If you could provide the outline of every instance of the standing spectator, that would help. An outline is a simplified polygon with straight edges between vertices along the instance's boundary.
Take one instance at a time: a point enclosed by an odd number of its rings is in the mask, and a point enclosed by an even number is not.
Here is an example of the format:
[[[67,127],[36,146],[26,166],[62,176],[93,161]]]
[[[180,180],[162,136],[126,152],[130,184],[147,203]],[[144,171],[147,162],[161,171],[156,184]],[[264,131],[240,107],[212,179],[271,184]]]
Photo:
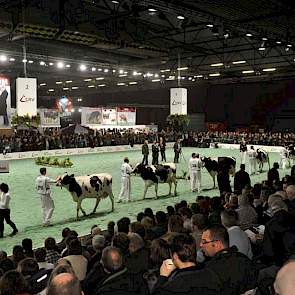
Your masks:
[[[192,152],[192,156],[190,160],[189,161],[189,171],[190,175],[191,191],[200,193],[201,191],[201,174],[202,162],[199,157],[199,154],[193,153]]]
[[[159,147],[156,141],[154,141],[152,147],[152,165],[158,165],[159,161]]]
[[[242,190],[247,186],[251,186],[251,181],[249,175],[245,170],[245,164],[241,164],[240,166],[240,170],[239,171],[235,173],[234,180],[234,191],[238,192],[237,193],[237,194],[241,194]]]
[[[246,160],[247,148],[247,146],[244,138],[243,137],[240,145],[241,164],[245,164]]]
[[[174,150],[174,163],[179,163],[179,157],[181,153],[181,141],[179,138],[174,144],[173,148]]]
[[[0,186],[0,238],[3,238],[4,230],[4,219],[9,226],[13,229],[13,231],[10,235],[10,236],[14,236],[18,231],[15,224],[11,221],[10,216],[10,206],[9,208],[10,199],[9,188],[7,184],[3,183],[1,183]]]
[[[229,173],[227,169],[223,169],[219,171],[217,175],[217,181],[220,193],[220,195],[221,195],[228,192],[232,192],[232,190],[230,184]]]
[[[148,159],[149,151],[148,142],[149,141],[145,140],[143,145],[142,146],[142,153],[143,157],[142,164],[144,165],[148,165]]]
[[[279,168],[279,164],[276,162],[274,162],[273,167],[274,168],[271,168],[268,172],[268,182],[271,187],[274,183],[275,182],[279,182],[280,180],[278,169]]]
[[[52,198],[51,197],[50,183],[56,183],[56,181],[51,179],[50,178],[46,176],[46,168],[40,168],[40,175],[37,177],[36,182],[36,188],[41,200],[43,213],[43,226],[50,226],[50,219],[52,216],[54,209],[54,203]]]
[[[257,154],[253,146],[251,146],[249,152],[248,150],[249,164],[249,173],[250,175],[255,174],[256,174],[257,170],[256,163],[257,165],[257,158],[256,160]]]
[[[123,201],[129,202],[131,201],[130,196],[131,184],[130,179],[130,175],[132,171],[132,169],[130,165],[129,166],[129,161],[128,157],[124,157],[124,162],[121,167],[121,190],[119,195],[118,202],[119,203]]]
[[[161,155],[161,162],[164,162],[162,161],[166,162],[166,156],[165,151],[166,145],[165,141],[163,137],[160,137],[159,142],[160,151]]]

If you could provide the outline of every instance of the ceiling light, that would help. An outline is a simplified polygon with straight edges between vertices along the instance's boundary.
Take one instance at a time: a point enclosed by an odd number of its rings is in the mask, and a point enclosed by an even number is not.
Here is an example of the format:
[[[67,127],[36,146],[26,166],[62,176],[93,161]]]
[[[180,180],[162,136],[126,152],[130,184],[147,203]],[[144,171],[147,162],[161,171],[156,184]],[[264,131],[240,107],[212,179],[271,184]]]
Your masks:
[[[263,46],[261,47],[259,47],[258,50],[261,51],[265,51],[266,48]]]
[[[263,41],[267,41],[269,39],[265,37],[262,38]]]
[[[252,37],[253,35],[250,33],[246,33],[247,38],[248,37]]]
[[[66,68],[70,68],[71,66],[72,65],[68,64],[67,63]]]
[[[287,47],[291,48],[292,46],[292,44],[287,44]]]
[[[135,76],[139,74],[138,73],[137,71],[133,71],[133,75]]]
[[[211,64],[211,67],[219,67],[225,65],[222,63],[214,63],[216,64]]]
[[[41,83],[38,85],[42,86],[46,86],[46,83]]]
[[[63,90],[65,90],[65,91],[70,89],[68,87],[64,87]]]
[[[162,80],[158,79],[153,79],[152,82],[160,82]]]
[[[119,77],[126,77],[128,75],[126,74],[123,74],[119,75]]]
[[[104,77],[97,77],[96,80],[104,80]]]
[[[146,75],[148,77],[152,77],[153,75],[153,74],[148,72]]]
[[[276,68],[266,68],[261,71],[268,72],[276,71]]]
[[[92,80],[91,78],[88,78],[83,80],[86,82],[88,82]]]
[[[165,72],[169,72],[171,70],[169,69],[164,69],[159,71],[162,73]]]
[[[104,69],[105,74],[106,73],[110,71],[108,69]]]
[[[45,66],[45,62],[44,61],[40,61],[40,63],[38,63],[42,66]]]
[[[70,80],[68,80],[64,82],[68,83],[72,83],[74,81]]]
[[[213,28],[215,26],[212,24],[207,24],[206,26],[209,28]]]
[[[57,81],[56,84],[62,84],[62,81]]]
[[[50,61],[49,65],[52,66],[55,64],[51,62]]]
[[[215,77],[220,76],[220,73],[213,73],[208,75],[211,77]]]
[[[276,44],[280,45],[282,43],[279,39],[278,41],[277,39]]]
[[[154,8],[149,8],[148,11],[151,12],[156,12],[158,11]]]
[[[180,15],[179,16],[178,14],[177,19],[182,20],[186,19],[185,18],[184,16]]]
[[[232,64],[243,64],[247,62],[245,60],[241,60],[239,61],[233,61]]]
[[[87,69],[86,65],[82,64],[81,63],[80,67],[79,67],[81,71],[85,71]]]
[[[123,74],[124,72],[124,70],[120,69],[119,72],[119,74]]]
[[[192,77],[189,77],[188,80],[192,80]]]
[[[74,86],[71,88],[74,90],[79,88],[80,87]]]
[[[91,71],[95,72],[93,71],[96,71],[96,69],[97,68],[93,67],[92,66]]]
[[[88,85],[89,88],[94,88],[96,86],[94,85]]]
[[[246,70],[242,71],[243,74],[247,74],[254,73],[254,70]]]
[[[114,4],[119,4],[119,1],[115,0],[110,1]]]
[[[96,69],[99,71],[102,71],[102,69],[100,68]]]
[[[117,83],[117,86],[123,86],[127,84],[124,83]]]
[[[178,67],[177,69],[178,71],[187,70],[189,68],[187,67]]]
[[[107,85],[105,84],[99,84],[98,87],[105,87]]]
[[[27,62],[27,59],[23,59],[22,62],[25,63]]]
[[[3,55],[0,56],[0,61],[3,62],[7,61],[7,56]]]
[[[31,64],[35,61],[30,60],[27,62]]]
[[[134,82],[136,81],[132,82],[129,82],[130,85],[134,85],[138,84],[138,82]]]
[[[48,89],[48,92],[54,92],[54,89]]]
[[[175,80],[175,76],[168,76],[170,77],[166,79],[167,81],[171,80]]]
[[[75,110],[73,107],[71,111],[72,113],[76,111]]]
[[[64,63],[62,62],[58,62],[57,64],[57,68],[61,69],[64,68]]]
[[[202,75],[196,75],[196,78],[202,78],[204,76]]]
[[[158,74],[154,74],[154,77],[157,78],[160,76]]]
[[[117,70],[112,70],[113,73],[117,72],[115,71]]]
[[[9,61],[15,61],[15,58],[10,58]]]
[[[82,109],[80,108],[79,107],[78,112],[82,112]]]

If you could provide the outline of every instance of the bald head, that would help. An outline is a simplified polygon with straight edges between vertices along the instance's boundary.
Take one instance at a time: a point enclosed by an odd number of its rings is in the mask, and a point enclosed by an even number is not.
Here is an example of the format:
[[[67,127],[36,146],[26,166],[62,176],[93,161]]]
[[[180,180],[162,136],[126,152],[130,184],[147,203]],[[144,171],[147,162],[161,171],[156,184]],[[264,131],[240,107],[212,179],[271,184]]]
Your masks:
[[[54,277],[51,281],[48,287],[47,294],[48,295],[81,295],[82,293],[80,283],[78,279],[74,274],[68,273],[61,273]]]
[[[288,199],[291,201],[294,199],[295,199],[295,185],[289,185],[286,189],[286,194]]]
[[[279,271],[277,274],[274,286],[276,293],[280,295],[295,295],[295,261],[291,261],[283,266]]]

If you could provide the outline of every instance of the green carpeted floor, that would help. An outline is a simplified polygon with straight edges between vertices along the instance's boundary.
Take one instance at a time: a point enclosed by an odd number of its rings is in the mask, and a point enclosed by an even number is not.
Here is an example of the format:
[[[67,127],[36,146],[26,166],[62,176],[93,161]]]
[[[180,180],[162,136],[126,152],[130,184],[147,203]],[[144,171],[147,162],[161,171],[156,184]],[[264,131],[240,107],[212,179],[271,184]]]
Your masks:
[[[168,197],[168,184],[159,185],[159,195],[161,196],[158,200],[154,200],[154,190],[152,186],[148,191],[146,200],[141,200],[143,189],[143,181],[138,177],[132,177],[131,181],[133,202],[126,204],[115,204],[115,211],[110,214],[111,204],[109,197],[101,202],[95,215],[76,221],[76,206],[67,190],[52,186],[52,194],[55,204],[55,209],[52,220],[54,226],[47,228],[42,228],[41,205],[35,190],[35,179],[38,175],[40,166],[35,165],[33,158],[26,160],[16,160],[10,162],[10,173],[0,175],[0,181],[9,183],[11,198],[11,213],[12,219],[17,225],[19,232],[15,237],[7,237],[12,230],[5,224],[5,237],[0,240],[0,249],[11,253],[13,245],[21,244],[22,239],[28,237],[32,239],[35,247],[42,246],[45,238],[52,235],[58,242],[61,238],[61,230],[67,226],[75,230],[81,235],[89,233],[91,225],[97,224],[104,229],[110,220],[116,221],[123,216],[127,216],[134,220],[138,212],[150,207],[156,210],[165,210],[166,206],[176,203],[184,199],[191,203],[195,200],[196,194],[190,192],[189,181],[179,180],[177,197]],[[66,171],[77,175],[84,175],[96,173],[107,172],[113,175],[113,191],[116,201],[120,188],[120,168],[123,157],[128,156],[132,165],[136,164],[141,158],[141,151],[109,153],[92,155],[71,156],[74,166]],[[187,170],[187,162],[192,152],[199,152],[201,156],[236,156],[238,169],[240,162],[239,150],[207,149],[183,148],[183,155],[177,167],[177,175],[181,175],[183,170]],[[212,179],[204,168],[202,174],[202,185],[204,189],[213,187]],[[53,178],[66,172],[65,168],[48,168],[48,175]],[[90,214],[96,200],[89,199],[83,201],[82,206]],[[266,172],[252,178],[253,183],[258,182],[266,178]],[[206,190],[201,194],[211,196],[218,195],[218,190]],[[173,160],[173,150],[171,149],[166,151],[168,162]],[[272,153],[270,157],[272,166],[273,162],[279,160],[279,155]],[[290,170],[285,171],[280,170],[281,176]]]

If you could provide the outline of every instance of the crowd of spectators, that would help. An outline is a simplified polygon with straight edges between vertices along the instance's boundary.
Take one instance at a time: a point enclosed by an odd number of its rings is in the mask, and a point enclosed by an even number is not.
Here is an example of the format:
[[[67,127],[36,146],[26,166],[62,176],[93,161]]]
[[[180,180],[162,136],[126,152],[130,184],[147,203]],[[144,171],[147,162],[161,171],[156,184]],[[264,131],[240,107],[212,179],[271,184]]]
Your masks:
[[[209,295],[213,294],[238,295],[255,288],[259,294],[274,294],[274,289],[279,295],[291,294],[295,273],[295,263],[289,260],[295,257],[295,178],[287,175],[278,181],[257,183],[252,187],[248,185],[243,188],[240,194],[225,192],[213,198],[197,195],[195,203],[189,204],[184,200],[166,208],[166,212],[162,211],[153,212],[150,207],[137,214],[137,220],[131,220],[126,216],[115,222],[110,220],[106,231],[94,224],[89,235],[80,238],[75,230],[68,228],[63,229],[61,240],[58,244],[53,237],[48,237],[44,242],[44,247],[33,251],[33,242],[28,238],[23,240],[22,245],[14,246],[12,256],[8,258],[4,251],[0,251],[0,295],[29,294],[70,295],[104,295],[108,294],[117,295],[153,294],[157,295],[172,294],[196,294]]]
[[[174,142],[179,138],[183,139],[182,146],[205,147],[209,147],[210,143],[215,143],[217,142],[235,144],[239,144],[243,137],[247,144],[269,145],[276,146],[288,146],[294,144],[295,137],[295,133],[291,132],[287,133],[274,133],[270,132],[260,133],[217,132],[190,132],[183,134],[170,131],[152,132],[136,132],[132,129],[121,131],[117,129],[109,130],[101,130],[94,132],[91,128],[87,134],[64,134],[61,130],[54,128],[48,128],[41,134],[37,129],[18,131],[11,136],[4,136],[0,137],[0,151],[5,153],[31,151],[90,147],[95,147],[115,145],[126,145],[143,144],[144,140],[148,140],[151,143],[159,140],[159,137],[164,137],[166,142]]]

